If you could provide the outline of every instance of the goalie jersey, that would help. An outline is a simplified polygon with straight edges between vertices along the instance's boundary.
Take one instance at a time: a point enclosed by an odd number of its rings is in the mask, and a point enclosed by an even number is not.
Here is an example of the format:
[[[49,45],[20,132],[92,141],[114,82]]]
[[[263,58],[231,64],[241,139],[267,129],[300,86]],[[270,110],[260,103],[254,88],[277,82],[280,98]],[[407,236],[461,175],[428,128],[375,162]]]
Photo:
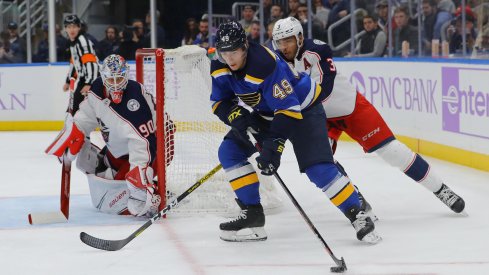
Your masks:
[[[118,105],[110,100],[108,92],[106,92],[101,78],[99,77],[92,85],[90,90],[84,101],[80,104],[80,108],[76,113],[74,117],[75,124],[87,136],[99,126],[106,144],[107,148],[114,157],[118,158],[122,156],[129,155],[129,162],[132,168],[136,166],[146,167],[151,165],[155,158],[156,154],[155,117],[155,108],[153,97],[147,93],[142,85],[135,81],[129,80],[123,94],[122,100]]]
[[[237,71],[233,71],[226,65],[217,60],[213,60],[211,64],[212,87],[211,100],[213,112],[217,115],[226,123],[224,118],[230,106],[236,103],[239,99],[256,112],[264,117],[270,118],[279,115],[295,119],[302,119],[301,111],[317,104],[327,97],[327,94],[322,92],[321,87],[305,74],[298,73],[281,58],[269,49],[249,41],[245,66]],[[273,131],[275,119],[271,126]]]

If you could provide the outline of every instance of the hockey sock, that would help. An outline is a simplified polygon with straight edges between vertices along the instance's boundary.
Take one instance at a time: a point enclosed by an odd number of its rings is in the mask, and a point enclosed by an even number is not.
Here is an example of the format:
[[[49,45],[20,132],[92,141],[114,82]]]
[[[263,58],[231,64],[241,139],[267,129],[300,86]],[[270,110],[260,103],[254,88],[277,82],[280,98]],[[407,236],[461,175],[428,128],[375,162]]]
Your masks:
[[[248,157],[245,151],[232,139],[226,139],[221,143],[218,154],[219,159],[225,171],[226,177],[239,200],[245,205],[255,205],[260,203],[259,184],[258,176],[253,167],[247,160]]]
[[[253,167],[250,163],[246,162],[245,163],[239,164],[226,170],[226,176],[230,182],[231,186],[239,200],[245,205],[255,205],[260,203],[259,187],[259,183],[258,176]]]
[[[348,177],[342,175],[334,164],[330,163],[323,163],[314,165],[306,169],[306,173],[311,181],[315,183],[317,187],[322,189],[322,190],[336,207],[338,207],[351,221],[357,213],[350,213],[351,211],[356,212],[360,209],[360,203],[358,193]]]
[[[433,192],[439,191],[442,186],[442,180],[430,169],[430,165],[419,155],[415,153],[404,144],[396,140],[394,140],[375,151],[383,159],[391,165],[401,170],[409,177],[422,185]]]

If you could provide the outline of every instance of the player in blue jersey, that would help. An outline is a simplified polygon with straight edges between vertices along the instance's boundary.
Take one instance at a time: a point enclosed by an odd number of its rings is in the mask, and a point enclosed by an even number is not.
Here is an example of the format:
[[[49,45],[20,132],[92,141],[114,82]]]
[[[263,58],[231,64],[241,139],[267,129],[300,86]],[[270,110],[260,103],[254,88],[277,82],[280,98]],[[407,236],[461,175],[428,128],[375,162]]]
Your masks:
[[[277,20],[273,32],[273,42],[282,57],[289,62],[296,70],[307,74],[321,85],[323,89],[328,91],[331,95],[322,102],[328,118],[329,135],[333,141],[333,151],[335,150],[337,141],[342,132],[345,132],[363,147],[364,151],[369,153],[375,152],[384,160],[391,165],[398,168],[409,177],[432,192],[445,204],[456,213],[462,212],[465,207],[465,203],[461,196],[452,191],[434,171],[426,160],[396,139],[394,135],[380,114],[372,104],[350,84],[347,78],[337,72],[332,56],[331,48],[325,43],[319,40],[305,39],[303,35],[303,30],[299,21],[293,17]]]
[[[104,61],[101,71],[101,76],[94,81],[84,100],[80,104],[79,109],[74,116],[68,115],[67,123],[61,134],[48,149],[48,153],[61,157],[67,150],[69,155],[77,157],[77,165],[87,176],[93,205],[102,212],[113,214],[131,214],[135,216],[152,215],[157,211],[161,199],[155,192],[156,187],[153,181],[153,167],[156,156],[155,109],[153,97],[147,92],[142,84],[129,79],[129,66],[120,55],[110,55]],[[85,139],[96,127],[100,128],[106,146],[102,151]]]
[[[226,241],[250,241],[265,240],[267,236],[264,228],[265,218],[260,200],[258,177],[253,167],[247,160],[256,151],[248,138],[247,132],[252,132],[262,148],[257,161],[258,167],[263,175],[272,175],[279,167],[286,140],[291,142],[301,171],[307,174],[308,178],[340,209],[351,222],[355,229],[358,240],[375,243],[381,240],[374,230],[374,222],[361,210],[358,194],[349,179],[339,171],[333,160],[332,153],[327,136],[326,117],[321,101],[329,95],[308,76],[295,72],[287,63],[270,50],[260,45],[247,41],[245,33],[241,25],[236,22],[228,22],[220,25],[216,37],[216,44],[219,60],[213,60],[211,64],[212,86],[211,100],[213,113],[232,129],[225,137],[220,146],[218,153],[219,159],[225,170],[228,179],[237,197],[237,202],[241,209],[240,215],[233,220],[220,224],[221,238]],[[242,229],[251,229],[252,234],[246,235],[240,234]]]

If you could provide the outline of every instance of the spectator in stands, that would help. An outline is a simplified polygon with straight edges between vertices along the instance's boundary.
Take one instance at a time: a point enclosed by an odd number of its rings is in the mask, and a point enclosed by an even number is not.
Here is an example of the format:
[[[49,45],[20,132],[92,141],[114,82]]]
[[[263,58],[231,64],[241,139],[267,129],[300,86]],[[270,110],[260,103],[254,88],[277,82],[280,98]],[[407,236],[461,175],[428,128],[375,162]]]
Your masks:
[[[275,4],[271,6],[270,12],[270,16],[269,21],[266,21],[267,23],[268,24],[272,22],[274,22],[278,20],[283,18],[283,10],[281,6],[277,4]]]
[[[260,31],[261,27],[260,26],[260,22],[256,20],[254,20],[251,25],[250,30],[250,32],[247,37],[248,41],[251,41],[260,44]]]
[[[189,18],[186,20],[184,34],[181,45],[192,45],[194,42],[198,33],[197,22],[195,18]]]
[[[70,48],[69,43],[71,42],[62,34],[60,25],[59,24],[55,24],[55,35],[56,43],[57,51],[56,49],[57,57],[57,61],[69,61],[71,57]]]
[[[134,43],[135,42],[137,44],[138,48],[150,47],[150,45],[145,45],[144,42],[145,44],[144,38],[145,40],[145,30],[143,21],[139,19],[134,19],[132,23],[132,31],[133,31],[135,35],[132,39]],[[128,60],[127,58],[124,59]]]
[[[423,0],[422,4],[423,20],[423,31],[424,35],[423,39],[423,43],[425,47],[425,53],[431,56],[431,43],[433,39],[440,40],[441,34],[441,29],[443,25],[447,22],[451,20],[451,14],[447,12],[442,10],[438,10],[436,0]]]
[[[242,11],[242,18],[239,22],[242,26],[245,31],[245,32],[247,36],[250,32],[251,25],[253,20],[256,20],[255,15],[255,11],[251,5],[245,5]]]
[[[409,24],[409,13],[407,7],[402,6],[395,9],[394,18],[397,27],[394,32],[394,39],[393,43],[394,49],[393,56],[402,56],[402,45],[405,40],[409,43],[409,54],[410,56],[418,53],[418,32],[417,28]]]
[[[272,0],[263,0],[263,12],[264,14],[263,19],[265,23],[269,22],[270,20],[271,14]]]
[[[265,41],[263,45],[272,50],[274,50],[273,43],[273,39],[272,35],[273,31],[273,28],[276,22],[277,21],[271,21],[267,26],[267,35],[268,39]]]
[[[327,28],[349,14],[350,12],[350,0],[329,0],[330,12],[328,18],[328,23]],[[333,37],[333,44],[337,45],[350,39],[350,23],[348,19],[347,22],[344,22],[336,27],[333,32],[332,39]],[[340,53],[340,57],[344,55],[343,53]]]
[[[105,31],[105,37],[99,44],[99,49],[100,55],[98,59],[103,60],[108,56],[115,53],[118,49],[120,45],[119,33],[116,27],[114,26],[108,26]]]
[[[156,41],[157,47],[164,47],[165,38],[166,34],[165,31],[161,25],[159,24],[160,20],[160,13],[157,9],[156,12],[156,26],[157,30],[156,37]],[[143,44],[146,48],[151,46],[151,22],[152,18],[150,13],[149,11],[146,15],[145,22],[147,27],[147,31],[145,32]]]
[[[10,22],[7,27],[8,35],[8,47],[5,46],[3,56],[5,63],[26,63],[26,54],[25,45],[26,45],[25,41],[18,36],[18,25],[14,22]]]
[[[33,55],[32,60],[34,62],[49,62],[49,52],[48,31],[48,26],[49,25],[45,24],[42,27],[42,33],[43,31],[42,37],[37,46],[37,51],[38,52]]]
[[[449,39],[449,52],[452,54],[461,54],[463,49],[463,41],[462,34],[463,36],[462,27],[462,20],[461,7],[458,7],[455,14],[456,18],[453,21],[451,26],[447,30],[448,35]],[[474,25],[476,21],[476,17],[472,10],[469,6],[466,6],[465,13],[466,11],[466,22],[465,26],[466,42],[466,48],[468,53],[471,53],[474,46],[477,35],[475,30]]]
[[[209,27],[208,20],[206,19],[202,19],[199,23],[199,31],[193,44],[201,47],[207,49],[209,48]]]
[[[138,34],[138,30],[134,29],[134,27],[125,27],[123,31],[122,32],[121,42],[116,54],[120,55],[125,58],[123,59],[130,60],[135,60],[135,53],[138,48],[142,48],[140,46],[140,40],[137,36]]]
[[[437,0],[438,2],[438,6],[437,4],[438,10],[442,10],[447,12],[451,14],[454,14],[456,9],[456,7],[453,1],[451,0]]]
[[[385,51],[387,38],[385,33],[379,28],[378,23],[378,19],[374,16],[366,15],[363,19],[363,24],[366,34],[361,37],[358,44],[357,44],[355,56],[360,57],[382,57]]]
[[[301,23],[302,27],[304,31],[304,37],[308,38],[308,25],[307,27],[308,21],[308,8],[306,4],[300,4],[297,10],[297,14]],[[313,16],[311,16],[312,24],[312,38],[322,40],[324,40],[324,28],[321,22]]]
[[[387,33],[388,31],[388,24],[389,26],[388,19],[388,1],[386,0],[378,0],[376,6],[376,12],[379,18],[378,23],[379,27],[385,32]],[[393,17],[391,22],[393,30],[397,27],[395,23],[395,21]]]
[[[328,15],[329,17],[330,10],[324,6],[322,0],[314,0],[313,3],[313,10],[315,18],[319,20],[322,23],[323,29],[326,28],[328,20]]]
[[[5,32],[0,32],[0,64],[11,63],[7,60],[6,55],[9,51],[10,44],[9,41],[9,36],[8,32],[4,31]]]
[[[288,4],[289,12],[288,17],[296,17],[294,18],[299,19],[297,14],[297,10],[299,6],[299,0],[288,0]]]

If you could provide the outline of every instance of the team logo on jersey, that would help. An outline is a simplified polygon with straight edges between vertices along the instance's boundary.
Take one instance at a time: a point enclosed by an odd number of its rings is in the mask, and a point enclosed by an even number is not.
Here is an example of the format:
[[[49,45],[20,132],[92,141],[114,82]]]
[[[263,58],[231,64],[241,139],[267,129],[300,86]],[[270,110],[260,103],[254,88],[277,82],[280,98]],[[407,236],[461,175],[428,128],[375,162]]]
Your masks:
[[[127,104],[127,108],[131,111],[136,111],[140,108],[140,104],[137,100],[133,99],[130,99]]]
[[[317,45],[322,45],[326,44],[326,43],[320,40],[316,39],[314,39],[313,42]]]

